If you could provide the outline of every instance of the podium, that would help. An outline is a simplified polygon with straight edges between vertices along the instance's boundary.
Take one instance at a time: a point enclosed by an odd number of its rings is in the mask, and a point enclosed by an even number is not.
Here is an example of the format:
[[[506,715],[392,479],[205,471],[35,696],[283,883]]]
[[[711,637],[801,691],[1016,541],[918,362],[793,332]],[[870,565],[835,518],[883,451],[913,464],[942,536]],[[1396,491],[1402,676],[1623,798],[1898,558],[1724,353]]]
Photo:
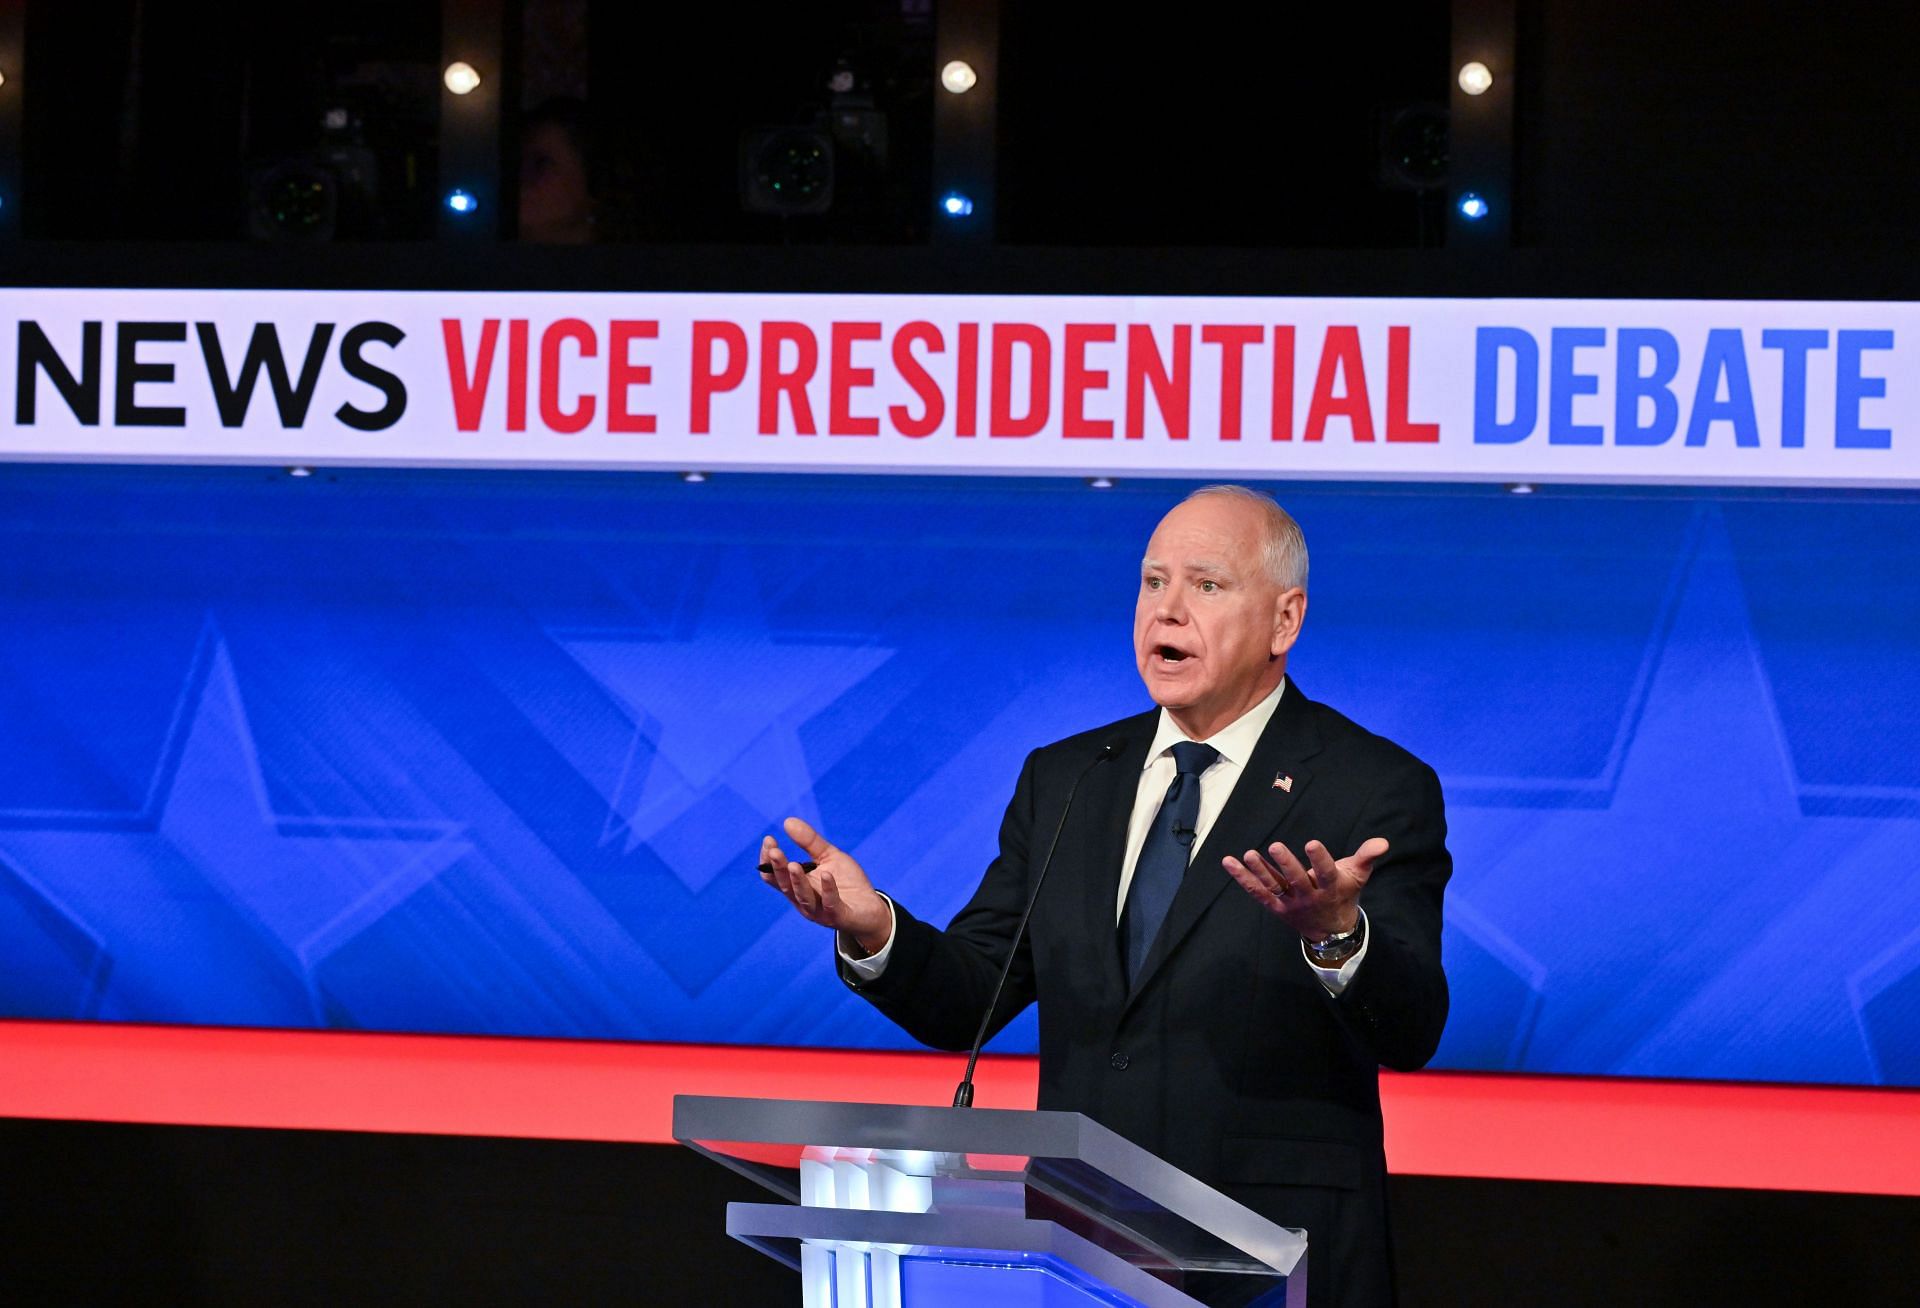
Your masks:
[[[765,1186],[785,1202],[728,1204],[727,1234],[799,1270],[805,1308],[1081,1308],[1089,1304],[1152,1308],[1304,1308],[1306,1301],[1305,1233],[1280,1227],[1079,1113],[675,1096],[673,1133],[678,1140]]]

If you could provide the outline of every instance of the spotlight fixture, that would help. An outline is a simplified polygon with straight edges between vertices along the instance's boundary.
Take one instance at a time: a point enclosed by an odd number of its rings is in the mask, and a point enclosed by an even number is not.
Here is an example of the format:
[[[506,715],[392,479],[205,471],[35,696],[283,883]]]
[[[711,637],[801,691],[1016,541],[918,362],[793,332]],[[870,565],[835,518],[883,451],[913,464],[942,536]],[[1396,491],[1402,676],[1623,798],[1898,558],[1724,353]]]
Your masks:
[[[313,474],[313,468],[305,466],[296,465],[286,468],[287,475],[293,478],[310,478]]]
[[[1087,479],[1087,484],[1091,489],[1100,490],[1112,489],[1115,483],[1112,478],[1104,476],[1095,476]]]
[[[250,180],[248,226],[249,234],[256,240],[325,242],[335,237],[340,211],[340,185],[333,172],[310,158],[299,158],[273,166]]]
[[[465,96],[478,88],[482,80],[479,73],[469,64],[463,61],[455,61],[447,66],[443,74],[443,82],[447,90],[457,96]]]
[[[943,197],[940,203],[940,208],[945,215],[952,218],[961,218],[972,214],[974,208],[973,201],[967,196],[958,192],[950,192]]]
[[[1522,496],[1534,494],[1537,488],[1533,483],[1518,482],[1509,484],[1505,488],[1510,494]]]
[[[1465,219],[1476,222],[1486,217],[1490,210],[1488,202],[1476,192],[1469,191],[1462,194],[1456,203],[1457,210]]]
[[[746,212],[791,216],[829,213],[834,202],[835,148],[833,136],[813,128],[790,127],[753,130],[743,134],[740,152],[739,194]]]
[[[1483,62],[1471,61],[1461,67],[1458,74],[1458,84],[1463,92],[1470,96],[1480,96],[1490,89],[1493,83],[1493,74]]]
[[[710,475],[704,471],[691,470],[681,473],[681,479],[687,484],[698,484],[706,482]]]
[[[448,209],[457,214],[466,215],[478,210],[478,202],[475,196],[463,188],[455,188],[446,195],[445,204]]]
[[[951,60],[943,66],[940,73],[940,81],[945,90],[956,95],[965,93],[974,87],[978,80],[977,74],[971,65],[963,60]]]
[[[4,71],[0,71],[0,87],[4,87],[7,80]]]
[[[1448,112],[1442,104],[1422,102],[1390,109],[1379,120],[1376,163],[1378,180],[1389,189],[1426,193],[1445,187],[1450,170],[1450,137]]]

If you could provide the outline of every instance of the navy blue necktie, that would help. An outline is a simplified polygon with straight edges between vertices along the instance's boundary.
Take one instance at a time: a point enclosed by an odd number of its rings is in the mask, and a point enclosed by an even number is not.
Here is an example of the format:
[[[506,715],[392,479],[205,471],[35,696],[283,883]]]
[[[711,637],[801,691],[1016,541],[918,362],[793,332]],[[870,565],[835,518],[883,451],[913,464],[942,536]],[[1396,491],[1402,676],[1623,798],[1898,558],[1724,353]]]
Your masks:
[[[1187,870],[1196,833],[1200,799],[1200,775],[1220,756],[1217,750],[1203,743],[1184,741],[1171,746],[1177,773],[1168,789],[1141,850],[1128,891],[1124,915],[1124,956],[1128,981],[1139,974]]]

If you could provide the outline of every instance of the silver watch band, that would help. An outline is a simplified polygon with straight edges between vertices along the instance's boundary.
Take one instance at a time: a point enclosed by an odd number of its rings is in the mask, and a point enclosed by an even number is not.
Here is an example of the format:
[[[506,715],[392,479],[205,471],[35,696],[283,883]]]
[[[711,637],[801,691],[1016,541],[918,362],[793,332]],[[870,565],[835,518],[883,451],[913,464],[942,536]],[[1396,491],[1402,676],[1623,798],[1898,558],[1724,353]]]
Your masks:
[[[1364,939],[1366,920],[1363,913],[1350,931],[1332,934],[1319,941],[1305,941],[1307,951],[1316,963],[1331,965],[1343,962],[1357,952]]]

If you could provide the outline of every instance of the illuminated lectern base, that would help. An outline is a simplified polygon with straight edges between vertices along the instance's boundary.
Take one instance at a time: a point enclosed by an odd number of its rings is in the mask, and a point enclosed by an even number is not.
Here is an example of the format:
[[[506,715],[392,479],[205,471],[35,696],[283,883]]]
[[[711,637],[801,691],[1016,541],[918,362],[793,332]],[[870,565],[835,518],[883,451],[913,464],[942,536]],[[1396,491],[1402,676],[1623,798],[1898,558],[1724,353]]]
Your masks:
[[[800,1271],[805,1308],[1083,1308],[1090,1305],[1137,1305],[1141,1308],[1305,1308],[1305,1235],[1273,1224],[1079,1114],[681,1097],[675,1100],[675,1137],[767,1186],[790,1203],[728,1205],[727,1232]]]

